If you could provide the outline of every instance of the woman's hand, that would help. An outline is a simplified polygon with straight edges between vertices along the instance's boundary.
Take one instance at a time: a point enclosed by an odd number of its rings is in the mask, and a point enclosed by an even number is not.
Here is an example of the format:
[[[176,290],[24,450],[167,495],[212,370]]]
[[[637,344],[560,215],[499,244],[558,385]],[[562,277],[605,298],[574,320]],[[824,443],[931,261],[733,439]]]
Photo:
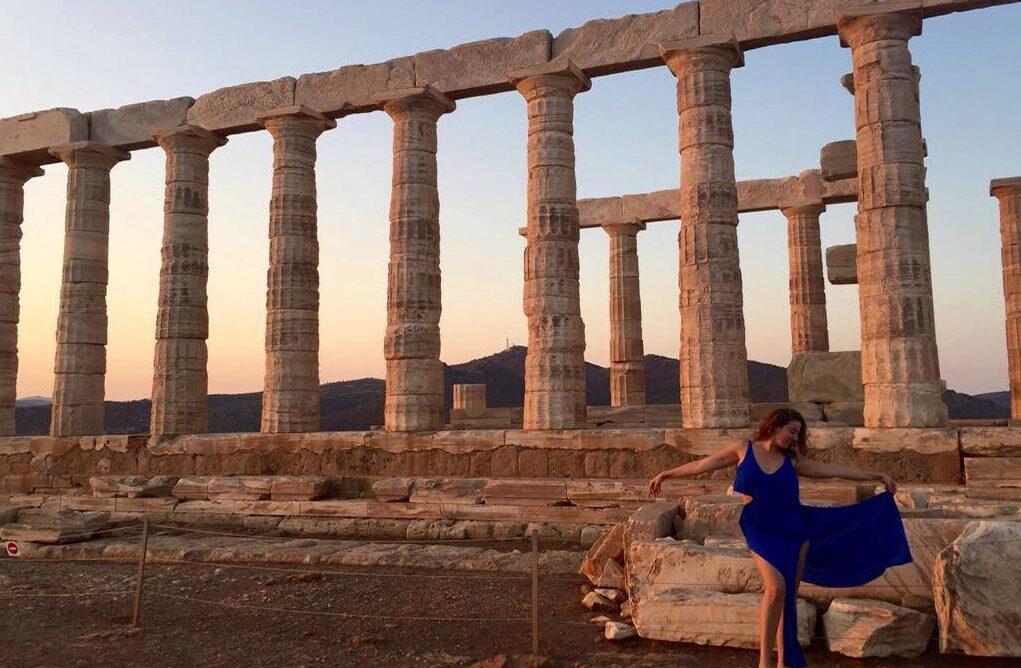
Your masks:
[[[662,482],[667,478],[662,472],[651,479],[648,485],[649,492],[652,496],[656,496],[660,493]]]
[[[877,478],[883,485],[888,492],[892,494],[896,493],[897,486],[895,481],[891,477],[884,473],[877,474]]]

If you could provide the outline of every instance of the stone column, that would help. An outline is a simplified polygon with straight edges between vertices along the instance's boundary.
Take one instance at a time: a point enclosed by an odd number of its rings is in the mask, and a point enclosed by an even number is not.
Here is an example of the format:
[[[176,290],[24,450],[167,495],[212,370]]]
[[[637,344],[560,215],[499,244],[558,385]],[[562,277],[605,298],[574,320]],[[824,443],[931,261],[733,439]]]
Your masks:
[[[661,56],[677,78],[677,104],[679,116],[680,184],[679,280],[680,340],[680,398],[683,426],[688,428],[739,427],[749,422],[747,363],[741,275],[737,239],[737,195],[734,171],[730,84],[730,69],[743,65],[743,56],[737,43],[731,36],[707,36],[660,45]]]
[[[1004,295],[1006,311],[1006,334],[1011,408],[1011,421],[1021,421],[1021,177],[1012,178],[993,180],[990,185],[990,194],[998,199],[1000,216],[1001,250]]]
[[[610,301],[610,393],[612,406],[645,405],[645,373],[637,244],[637,233],[646,227],[643,222],[602,225],[610,239],[609,253]]]
[[[101,434],[104,429],[104,407],[107,333],[106,291],[108,280],[108,263],[110,171],[120,161],[130,159],[129,153],[90,141],[82,141],[50,149],[51,153],[68,165],[68,179],[62,280],[56,337],[55,372],[50,432],[54,436]]]
[[[438,429],[443,425],[444,405],[443,369],[439,358],[441,302],[439,200],[437,184],[437,124],[439,117],[456,109],[454,102],[429,86],[392,91],[377,100],[394,122],[392,191],[390,209],[390,256],[388,277],[387,324],[384,346],[386,363],[385,430],[403,432]]]
[[[321,133],[336,126],[336,122],[317,112],[301,106],[293,106],[273,110],[259,119],[274,138],[273,179],[269,222],[270,260],[267,281],[264,387],[260,430],[264,433],[305,432],[318,431],[320,424],[319,358],[319,251],[317,235],[316,142]]]
[[[586,420],[585,374],[585,331],[580,309],[579,265],[578,247],[580,232],[576,193],[575,161],[573,137],[573,97],[591,87],[588,77],[569,61],[554,61],[541,66],[512,72],[509,78],[527,102],[528,140],[527,241],[524,272],[524,310],[528,320],[529,336],[525,368],[523,429],[555,429],[584,428]]]
[[[43,169],[0,156],[0,436],[12,436],[16,434],[15,420],[18,362],[18,326],[20,310],[19,297],[21,283],[20,256],[21,224],[23,220],[24,184],[28,179],[43,175]]]
[[[781,211],[788,221],[789,294],[791,327],[792,354],[807,352],[827,352],[829,348],[824,276],[820,233],[819,216],[826,209],[822,200],[803,200],[798,202],[781,205]]]
[[[208,337],[207,286],[208,276],[208,187],[209,155],[216,148],[226,143],[226,138],[195,126],[184,125],[152,136],[166,153],[164,222],[150,420],[150,434],[204,433],[208,427],[208,386],[206,341]]]
[[[838,29],[842,42],[852,49],[859,197],[856,232],[862,346],[862,373],[865,396],[864,418],[866,427],[933,427],[947,424],[935,334],[927,225],[924,157],[916,74],[912,66],[907,40],[921,32],[921,16],[917,2],[892,2],[838,10]]]

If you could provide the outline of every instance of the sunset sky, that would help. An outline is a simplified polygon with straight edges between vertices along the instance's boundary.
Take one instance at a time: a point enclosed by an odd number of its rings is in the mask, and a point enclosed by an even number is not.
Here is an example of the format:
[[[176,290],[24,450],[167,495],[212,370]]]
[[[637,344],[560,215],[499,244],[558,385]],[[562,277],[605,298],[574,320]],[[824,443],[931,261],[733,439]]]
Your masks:
[[[0,118],[58,106],[87,111],[211,91],[224,86],[337,68],[543,28],[555,33],[588,20],[670,8],[665,0],[560,2],[483,0],[299,2],[106,0],[102,3],[5,0],[0,25]],[[1007,389],[997,206],[988,193],[989,179],[1021,175],[1021,93],[1019,87],[1021,5],[1011,5],[927,20],[923,35],[910,41],[914,61],[921,69],[922,130],[928,145],[929,218],[937,331],[943,376],[951,388],[971,393]],[[442,360],[457,364],[528,340],[521,303],[523,240],[516,231],[525,224],[526,122],[523,99],[516,92],[465,100],[438,124],[443,276]],[[321,296],[321,381],[383,375],[392,122],[382,112],[345,117],[319,140],[318,169]],[[210,158],[209,379],[212,393],[255,391],[262,389],[268,213],[272,159],[269,133],[235,135]],[[850,52],[829,38],[753,50],[732,77],[737,179],[781,177],[817,166],[821,145],[854,136],[852,98],[838,83],[850,67]],[[661,67],[594,79],[592,90],[576,98],[575,135],[579,197],[604,196],[678,187],[675,77]],[[163,212],[163,152],[148,148],[114,168],[111,216],[107,398],[142,398],[150,394]],[[27,184],[22,259],[19,396],[51,394],[67,171],[58,163]],[[791,359],[785,221],[778,212],[743,215],[739,229],[749,358],[785,366]],[[652,224],[638,236],[646,353],[678,356],[677,221]],[[581,279],[588,361],[608,364],[608,243],[605,233],[595,228],[581,233]],[[827,285],[831,349],[859,348],[857,288]],[[831,207],[822,217],[823,246],[853,242],[853,203]]]

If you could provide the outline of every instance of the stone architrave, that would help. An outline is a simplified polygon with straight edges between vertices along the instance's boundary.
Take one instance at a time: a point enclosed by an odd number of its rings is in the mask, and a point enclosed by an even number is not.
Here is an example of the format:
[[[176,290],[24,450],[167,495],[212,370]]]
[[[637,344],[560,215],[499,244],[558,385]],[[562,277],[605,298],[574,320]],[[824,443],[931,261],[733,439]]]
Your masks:
[[[209,154],[227,142],[226,138],[195,126],[183,125],[172,129],[154,134],[153,138],[166,153],[164,221],[150,419],[150,433],[155,435],[201,433],[208,429],[208,385],[207,362],[208,314],[207,305],[208,263],[208,188]]]
[[[441,301],[439,200],[437,184],[437,124],[439,117],[454,110],[456,104],[430,86],[395,90],[376,99],[394,123],[392,191],[390,209],[390,253],[387,302],[387,324],[384,346],[386,373],[384,419],[386,431],[406,432],[437,429],[443,425],[444,401],[443,369],[439,358]]]
[[[789,289],[792,355],[805,352],[827,352],[829,348],[824,278],[819,217],[826,207],[821,200],[804,200],[781,205],[781,211],[787,220],[789,272]]]
[[[527,243],[524,262],[524,308],[529,330],[528,351],[526,356],[523,425],[524,429],[557,429],[584,428],[586,419],[585,384],[585,332],[580,307],[579,265],[578,246],[580,235],[576,190],[575,160],[573,136],[573,97],[591,87],[588,77],[569,60],[557,60],[538,67],[510,72],[510,80],[526,100],[528,121]]]
[[[118,162],[130,159],[129,153],[90,141],[82,141],[51,148],[50,153],[68,165],[68,177],[62,283],[56,336],[55,371],[50,431],[53,436],[100,434],[104,431],[104,411],[107,327],[106,293],[108,280],[108,264],[110,172]]]
[[[258,120],[273,137],[273,175],[269,226],[270,258],[267,280],[265,351],[265,371],[260,432],[267,433],[304,432],[318,431],[320,426],[319,367],[319,250],[317,233],[316,142],[321,133],[336,126],[336,122],[313,110],[299,106],[290,106],[272,110]]]
[[[637,234],[646,227],[644,223],[603,224],[610,239],[609,249],[610,351],[610,397],[612,406],[645,405],[645,373],[637,244]]]
[[[747,366],[741,275],[737,238],[737,191],[734,173],[730,83],[730,69],[743,65],[743,55],[732,36],[706,35],[694,39],[660,45],[661,56],[677,78],[677,105],[679,117],[680,183],[679,281],[680,295],[680,398],[682,422],[686,428],[741,427],[749,421]]]
[[[935,336],[926,208],[925,168],[916,72],[912,67],[908,39],[921,33],[920,3],[896,0],[879,4],[838,10],[838,28],[841,39],[852,50],[859,196],[856,230],[863,382],[865,389],[864,424],[871,427],[928,427],[947,423]]]
[[[19,298],[21,283],[20,256],[21,225],[23,220],[24,185],[27,180],[42,175],[44,171],[37,166],[6,158],[0,157],[0,436],[12,436],[16,434],[15,423],[15,411],[18,365],[18,326],[20,310]]]
[[[1006,333],[1011,411],[1011,420],[1021,420],[1021,177],[993,180],[990,185],[990,195],[997,198],[999,205],[1003,286],[1006,314]]]

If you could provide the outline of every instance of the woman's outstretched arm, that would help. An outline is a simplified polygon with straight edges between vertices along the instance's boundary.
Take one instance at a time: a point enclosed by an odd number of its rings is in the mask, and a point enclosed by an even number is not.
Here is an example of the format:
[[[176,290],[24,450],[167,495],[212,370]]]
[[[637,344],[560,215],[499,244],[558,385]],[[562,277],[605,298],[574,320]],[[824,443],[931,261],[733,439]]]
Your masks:
[[[712,471],[739,463],[740,453],[744,447],[744,443],[737,443],[721,450],[714,454],[692,462],[661,472],[649,481],[649,493],[655,496],[659,493],[662,482],[668,478],[688,476]]]
[[[896,484],[886,473],[869,471],[851,467],[805,459],[801,459],[794,462],[795,471],[800,475],[808,477],[826,478],[835,477],[849,480],[876,481],[881,482],[890,493],[896,492]]]

